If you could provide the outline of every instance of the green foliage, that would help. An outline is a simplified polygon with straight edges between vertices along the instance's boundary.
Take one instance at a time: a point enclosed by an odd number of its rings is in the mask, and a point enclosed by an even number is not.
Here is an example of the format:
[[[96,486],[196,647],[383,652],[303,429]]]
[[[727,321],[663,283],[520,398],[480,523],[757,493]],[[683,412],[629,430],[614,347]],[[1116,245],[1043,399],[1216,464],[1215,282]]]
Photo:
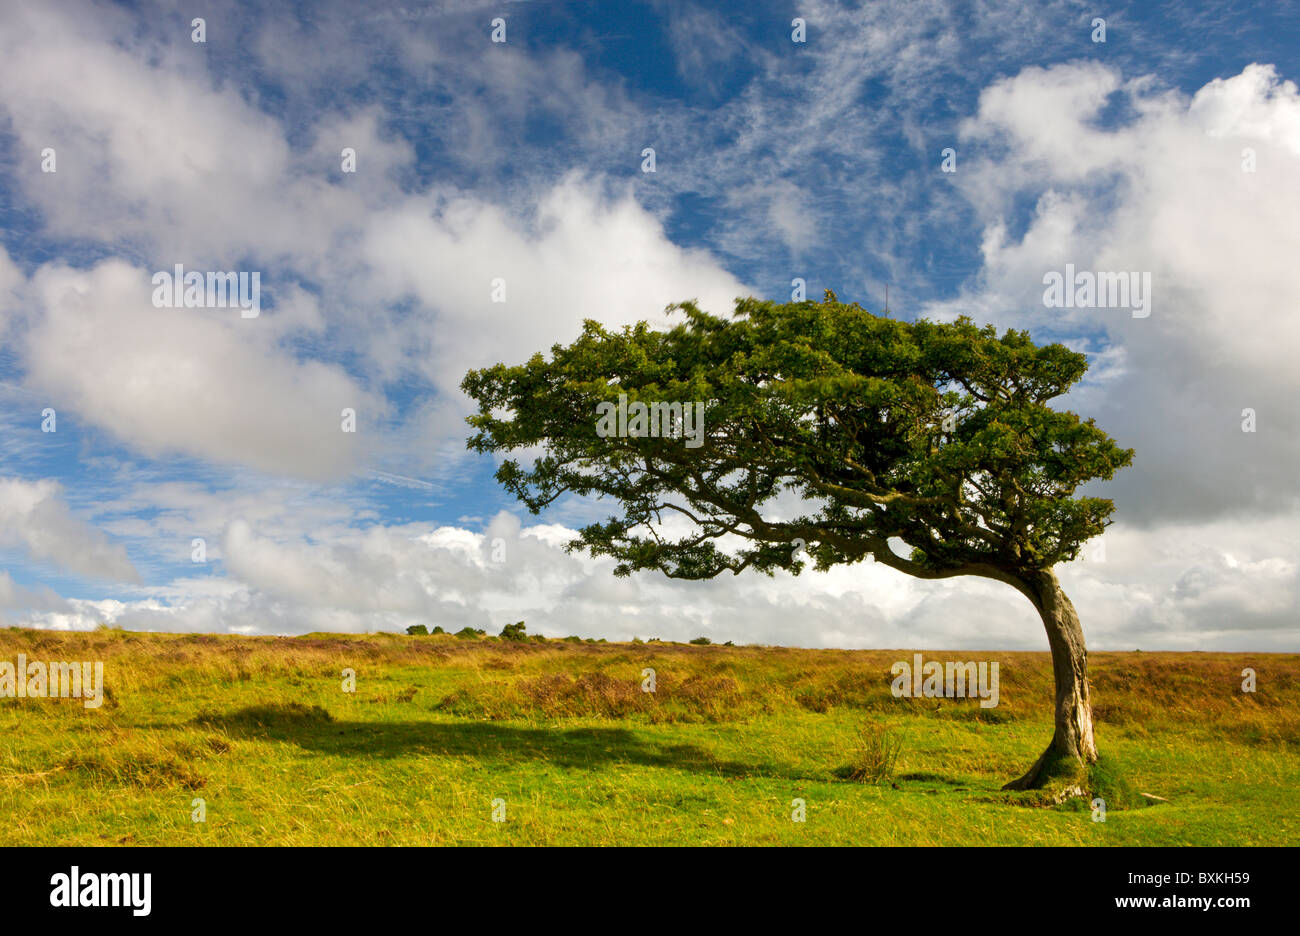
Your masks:
[[[419,635],[420,636],[428,635],[429,633],[427,626],[420,624],[408,626],[406,633],[413,636]]]
[[[709,645],[713,642],[709,638],[702,636],[691,639],[688,643],[695,645]]]
[[[455,636],[462,639],[476,639],[485,635],[485,631],[481,629],[475,629],[467,626],[455,633]]]
[[[587,320],[580,339],[517,366],[498,365],[468,373],[461,386],[478,403],[469,448],[494,453],[543,446],[544,454],[529,467],[507,458],[496,479],[535,512],[566,494],[603,496],[621,504],[622,515],[586,527],[570,546],[617,558],[616,574],[655,568],[670,576],[696,579],[744,569],[800,571],[807,556],[821,569],[870,557],[907,573],[932,578],[972,573],[1015,583],[1076,556],[1082,543],[1103,531],[1114,506],[1110,500],[1074,495],[1086,481],[1109,478],[1133,458],[1093,423],[1047,405],[1083,377],[1087,358],[1059,344],[1035,346],[1027,332],[978,327],[964,317],[949,323],[898,321],[840,302],[828,291],[826,300],[788,303],[740,299],[733,318],[714,317],[688,302],[673,307],[686,321],[664,332],[642,323],[615,332]],[[680,436],[603,437],[597,433],[596,404],[619,399],[643,403],[706,402],[703,446],[690,448]],[[675,541],[650,528],[666,515],[686,517],[694,528]],[[805,506],[804,514],[776,519],[769,510],[776,497],[793,492]],[[731,553],[716,541],[731,533],[744,544]],[[905,557],[889,548],[895,537],[911,548]]]
[[[507,624],[500,633],[500,637],[507,640],[516,641],[528,640],[528,636],[525,631],[525,621],[520,621],[513,624]]]
[[[430,633],[433,635],[445,634],[447,632],[440,626],[435,626]]]

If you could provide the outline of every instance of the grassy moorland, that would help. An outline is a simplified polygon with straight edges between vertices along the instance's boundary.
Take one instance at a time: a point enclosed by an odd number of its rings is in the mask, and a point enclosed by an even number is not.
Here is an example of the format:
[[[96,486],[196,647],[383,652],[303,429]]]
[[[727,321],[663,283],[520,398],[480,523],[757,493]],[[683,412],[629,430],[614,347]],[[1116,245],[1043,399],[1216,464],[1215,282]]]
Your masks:
[[[1100,824],[1080,799],[1046,807],[1034,795],[999,792],[1034,761],[1051,735],[1051,668],[1046,653],[926,653],[926,658],[1000,662],[1000,705],[982,710],[975,700],[897,699],[890,694],[889,666],[912,651],[836,651],[664,644],[601,644],[383,635],[274,638],[0,629],[0,660],[103,660],[108,696],[100,709],[86,709],[80,701],[0,698],[0,844],[1080,844],[1300,844],[1300,823],[1291,798],[1300,781],[1300,654],[1094,653],[1091,657],[1098,740],[1107,764],[1108,811]],[[892,776],[872,782],[850,779],[863,738],[901,743]],[[1244,667],[1258,671],[1258,691],[1240,691]],[[645,668],[655,669],[656,692],[640,691]],[[206,822],[192,822],[195,797],[204,800]],[[355,670],[355,692],[343,692],[343,669]],[[806,803],[806,822],[791,820],[796,798]],[[505,822],[493,822],[493,800],[504,800]]]

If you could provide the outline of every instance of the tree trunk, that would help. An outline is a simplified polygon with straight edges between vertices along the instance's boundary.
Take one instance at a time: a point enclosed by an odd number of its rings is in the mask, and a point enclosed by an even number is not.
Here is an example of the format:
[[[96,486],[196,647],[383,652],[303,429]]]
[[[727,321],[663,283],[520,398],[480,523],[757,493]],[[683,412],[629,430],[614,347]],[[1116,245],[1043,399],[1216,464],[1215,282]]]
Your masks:
[[[1004,790],[1024,790],[1042,787],[1058,776],[1072,775],[1081,779],[1084,767],[1097,761],[1087,669],[1087,654],[1083,634],[1076,611],[1062,589],[1054,572],[1049,569],[1022,579],[1045,625],[1051,651],[1055,681],[1055,729],[1051,744],[1024,776],[1004,786]]]

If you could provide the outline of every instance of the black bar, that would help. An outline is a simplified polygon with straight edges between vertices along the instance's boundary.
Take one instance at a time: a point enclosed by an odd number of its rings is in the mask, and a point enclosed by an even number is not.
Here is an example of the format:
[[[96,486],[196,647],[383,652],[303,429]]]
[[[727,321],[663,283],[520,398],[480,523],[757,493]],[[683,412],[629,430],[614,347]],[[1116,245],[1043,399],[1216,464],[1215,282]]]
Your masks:
[[[376,912],[426,918],[431,906],[443,920],[458,907],[471,915],[490,914],[494,924],[516,912],[536,922],[540,914],[588,918],[603,905],[620,915],[607,918],[612,925],[638,914],[668,914],[680,900],[703,901],[702,915],[733,919],[766,914],[773,900],[795,913],[847,912],[878,922],[904,911],[914,920],[954,920],[967,910],[986,923],[1031,911],[1081,919],[1108,917],[1185,922],[1195,918],[1226,926],[1260,910],[1279,915],[1294,900],[1283,896],[1291,856],[1278,848],[1013,848],[731,849],[722,854],[698,849],[551,849],[544,855],[522,849],[230,848],[50,848],[0,850],[0,914],[7,925],[35,921],[147,926],[192,922],[376,923]],[[149,913],[139,915],[130,907],[52,907],[59,874],[70,876],[74,865],[83,886],[89,874],[149,874]],[[1134,899],[1155,898],[1152,906],[1119,905]],[[1225,898],[1245,905],[1220,905]]]

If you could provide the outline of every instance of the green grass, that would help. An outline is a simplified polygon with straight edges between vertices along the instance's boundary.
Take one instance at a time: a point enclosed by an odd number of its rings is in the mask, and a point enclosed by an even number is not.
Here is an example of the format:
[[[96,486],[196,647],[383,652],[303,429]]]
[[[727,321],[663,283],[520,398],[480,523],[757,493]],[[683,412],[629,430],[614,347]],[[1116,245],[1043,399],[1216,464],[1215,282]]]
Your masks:
[[[479,640],[381,635],[260,638],[139,634],[111,631],[71,634],[12,629],[0,631],[0,659],[103,660],[111,699],[91,711],[75,700],[0,700],[0,844],[1117,844],[1298,844],[1300,829],[1290,797],[1300,780],[1300,655],[1270,654],[1100,653],[1091,657],[1097,738],[1104,759],[1089,772],[1089,789],[1107,799],[1106,823],[1093,822],[1086,802],[1040,806],[1034,795],[999,791],[1033,763],[1051,736],[1051,668],[1046,653],[926,653],[926,658],[1001,661],[1001,704],[987,710],[968,700],[904,700],[891,696],[889,666],[913,651],[820,651],[774,648]],[[851,780],[864,738],[903,740],[895,762],[868,782]],[[1260,674],[1256,694],[1238,691],[1246,665]],[[656,670],[656,693],[641,693],[642,670]],[[342,692],[343,668],[356,670],[356,692]],[[207,822],[191,822],[196,796],[206,803]],[[791,821],[795,798],[806,803],[806,822]],[[495,799],[505,800],[506,822],[491,821]],[[1170,800],[1152,806],[1141,792]]]

